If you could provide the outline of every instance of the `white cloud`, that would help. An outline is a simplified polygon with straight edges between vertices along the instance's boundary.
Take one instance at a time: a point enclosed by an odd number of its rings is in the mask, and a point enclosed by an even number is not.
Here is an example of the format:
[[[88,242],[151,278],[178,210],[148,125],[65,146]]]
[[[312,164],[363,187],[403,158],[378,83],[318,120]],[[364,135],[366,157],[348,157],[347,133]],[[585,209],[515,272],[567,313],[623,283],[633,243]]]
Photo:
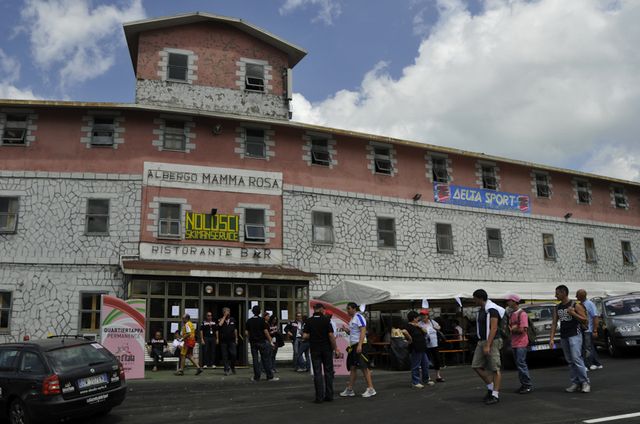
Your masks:
[[[321,21],[329,25],[333,23],[333,19],[338,17],[341,13],[341,7],[340,0],[285,0],[285,2],[279,9],[280,14],[286,14],[291,13],[297,9],[309,6],[318,7],[319,9],[318,13],[313,20],[314,22]]]
[[[632,153],[640,160],[639,136],[640,132],[640,49],[640,9],[636,0],[622,0],[616,3],[605,0],[574,1],[558,0],[485,0],[483,14],[473,17],[460,0],[438,0],[437,5],[440,17],[420,46],[413,64],[405,68],[400,78],[394,79],[386,72],[383,61],[365,75],[358,91],[343,90],[318,103],[310,104],[301,94],[294,97],[294,120],[376,133],[553,165],[590,170],[629,179],[640,179],[638,168],[630,159]],[[599,161],[606,159],[618,166],[598,166]]]
[[[115,62],[115,48],[121,48],[124,39],[121,26],[123,22],[144,18],[145,15],[141,0],[132,0],[113,2],[117,4],[93,6],[91,0],[26,0],[22,13],[22,23],[21,30],[28,32],[30,38],[32,55],[35,63],[47,71],[54,68],[58,71],[61,88],[77,82],[82,82],[105,73]]]
[[[19,61],[15,58],[6,54],[1,48],[0,50],[0,98],[5,99],[35,99],[38,97],[29,89],[21,89],[13,85],[19,80],[21,67]]]

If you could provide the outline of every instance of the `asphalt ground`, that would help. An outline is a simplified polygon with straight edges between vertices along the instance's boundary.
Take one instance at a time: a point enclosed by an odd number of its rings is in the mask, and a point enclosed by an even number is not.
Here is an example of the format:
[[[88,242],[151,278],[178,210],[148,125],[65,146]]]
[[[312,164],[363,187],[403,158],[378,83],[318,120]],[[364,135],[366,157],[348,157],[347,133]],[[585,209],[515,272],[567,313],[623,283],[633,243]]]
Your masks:
[[[174,376],[171,371],[148,372],[145,380],[130,381],[127,399],[107,416],[92,420],[95,424],[128,423],[186,423],[190,424],[219,422],[230,423],[347,423],[351,424],[407,422],[450,423],[581,423],[590,419],[640,412],[640,355],[618,358],[602,357],[604,369],[589,372],[592,385],[592,393],[564,393],[564,388],[570,385],[567,366],[557,360],[545,359],[532,364],[531,374],[535,387],[534,393],[523,395],[513,393],[519,386],[516,370],[505,370],[499,405],[485,406],[482,401],[486,387],[468,365],[449,367],[441,371],[447,382],[419,389],[411,389],[409,371],[391,371],[376,369],[373,375],[377,396],[370,398],[341,398],[337,395],[345,386],[347,376],[337,376],[335,383],[336,397],[334,401],[315,405],[312,378],[309,374],[294,372],[284,365],[277,375],[282,379],[277,382],[252,382],[250,369],[238,369],[238,374],[225,377],[221,369],[207,370],[198,377],[192,368],[182,377]],[[640,417],[610,421],[623,424],[640,423]],[[360,375],[356,385],[356,393],[362,393],[366,389]]]

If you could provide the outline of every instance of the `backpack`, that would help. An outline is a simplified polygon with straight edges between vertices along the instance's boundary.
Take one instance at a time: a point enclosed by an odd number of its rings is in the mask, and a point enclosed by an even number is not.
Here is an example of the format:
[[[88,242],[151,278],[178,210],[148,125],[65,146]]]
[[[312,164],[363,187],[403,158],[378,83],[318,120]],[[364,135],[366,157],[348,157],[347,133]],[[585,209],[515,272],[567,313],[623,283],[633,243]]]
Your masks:
[[[509,315],[505,312],[504,316],[499,320],[498,327],[498,333],[497,335],[505,341],[509,339],[511,334],[509,326]]]
[[[527,327],[528,345],[530,346],[534,344],[535,344],[536,337],[537,335],[535,327],[528,314],[524,310],[520,309],[519,308],[520,314],[518,318],[518,326],[521,327],[522,312],[523,313],[524,313],[527,318]]]

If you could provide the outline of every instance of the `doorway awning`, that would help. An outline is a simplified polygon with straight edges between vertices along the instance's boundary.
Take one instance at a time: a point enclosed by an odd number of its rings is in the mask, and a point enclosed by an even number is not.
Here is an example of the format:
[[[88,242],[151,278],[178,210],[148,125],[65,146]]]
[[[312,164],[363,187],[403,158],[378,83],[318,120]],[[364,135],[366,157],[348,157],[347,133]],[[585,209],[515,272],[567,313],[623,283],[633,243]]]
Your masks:
[[[179,262],[161,261],[127,260],[122,262],[122,268],[124,273],[128,275],[145,275],[212,278],[266,279],[308,281],[316,278],[317,275],[293,268],[277,266],[234,265],[218,264],[210,264]]]
[[[431,300],[472,298],[472,293],[477,289],[481,288],[487,291],[489,297],[496,300],[505,299],[508,294],[514,293],[526,300],[555,300],[555,287],[563,283],[570,289],[570,296],[574,297],[577,290],[582,288],[586,290],[589,297],[624,294],[632,292],[640,292],[640,283],[635,282],[528,282],[488,281],[448,280],[429,281],[425,280],[403,281],[373,281],[345,280],[332,289],[317,298],[335,305],[341,305],[351,302],[369,305],[392,300],[406,301],[426,299]]]

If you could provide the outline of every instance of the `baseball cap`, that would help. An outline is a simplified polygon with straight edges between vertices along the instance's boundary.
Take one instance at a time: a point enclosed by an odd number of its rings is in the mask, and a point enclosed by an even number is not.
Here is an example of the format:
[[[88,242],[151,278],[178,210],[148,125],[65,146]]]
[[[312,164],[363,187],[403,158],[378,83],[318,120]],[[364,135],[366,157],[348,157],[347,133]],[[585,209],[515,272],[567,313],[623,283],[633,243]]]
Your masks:
[[[429,313],[429,309],[423,308],[425,309],[421,309],[419,313],[421,315],[428,315]]]
[[[506,300],[510,300],[515,302],[518,303],[521,301],[521,297],[516,294],[510,294],[506,296]]]

